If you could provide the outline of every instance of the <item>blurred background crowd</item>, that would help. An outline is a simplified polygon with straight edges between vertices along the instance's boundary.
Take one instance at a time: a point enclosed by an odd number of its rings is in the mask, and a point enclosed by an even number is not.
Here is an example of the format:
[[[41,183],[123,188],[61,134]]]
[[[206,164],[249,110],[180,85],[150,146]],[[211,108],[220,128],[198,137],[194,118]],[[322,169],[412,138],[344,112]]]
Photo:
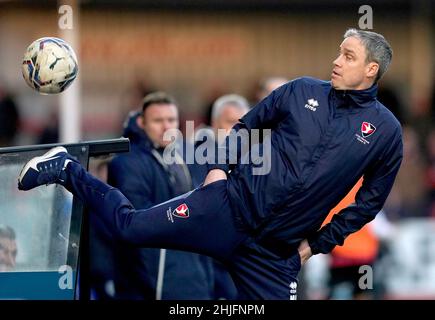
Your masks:
[[[301,274],[303,287],[299,298],[314,299],[341,298],[435,298],[435,111],[434,62],[435,50],[434,5],[431,0],[325,1],[277,0],[229,1],[114,1],[85,0],[65,2],[72,4],[75,22],[72,31],[76,33],[79,76],[73,85],[79,88],[80,140],[94,140],[121,137],[123,123],[130,111],[140,108],[143,97],[153,91],[162,90],[177,98],[180,115],[180,129],[185,130],[185,120],[193,120],[197,128],[211,125],[211,107],[218,97],[232,92],[245,97],[251,107],[278,85],[301,75],[328,80],[344,31],[350,27],[358,27],[360,5],[369,4],[373,10],[373,29],[387,37],[394,51],[393,62],[379,86],[378,99],[394,113],[403,126],[404,160],[395,184],[383,211],[351,248],[313,259]],[[33,40],[45,36],[58,36],[59,3],[55,1],[0,1],[0,147],[62,142],[59,126],[59,96],[41,96],[27,87],[21,75],[21,60],[25,49]],[[373,265],[375,278],[373,291],[362,292],[345,284],[349,277],[339,267]]]

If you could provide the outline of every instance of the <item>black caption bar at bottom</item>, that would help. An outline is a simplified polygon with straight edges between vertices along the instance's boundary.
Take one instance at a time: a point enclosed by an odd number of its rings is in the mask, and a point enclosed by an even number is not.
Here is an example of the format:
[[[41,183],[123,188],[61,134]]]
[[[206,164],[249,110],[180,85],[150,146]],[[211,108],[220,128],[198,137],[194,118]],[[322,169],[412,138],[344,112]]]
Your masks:
[[[206,316],[208,318],[212,316],[224,316],[231,317],[235,315],[248,315],[252,316],[265,314],[265,308],[264,304],[227,304],[229,303],[221,304],[217,303],[210,305],[208,304],[204,305],[200,305],[178,304],[178,303],[174,305],[169,307],[169,315],[178,316],[187,316],[199,318]]]

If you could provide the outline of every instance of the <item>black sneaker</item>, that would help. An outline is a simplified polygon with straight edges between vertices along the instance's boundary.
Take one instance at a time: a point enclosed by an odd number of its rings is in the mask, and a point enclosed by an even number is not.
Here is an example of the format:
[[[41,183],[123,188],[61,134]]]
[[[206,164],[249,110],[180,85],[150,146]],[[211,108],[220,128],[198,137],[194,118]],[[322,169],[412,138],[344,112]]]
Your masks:
[[[18,180],[18,190],[29,190],[41,185],[46,185],[59,182],[64,182],[64,178],[62,174],[68,163],[73,161],[64,147],[56,147],[51,149],[43,155],[38,157],[35,157],[28,161],[21,171]]]

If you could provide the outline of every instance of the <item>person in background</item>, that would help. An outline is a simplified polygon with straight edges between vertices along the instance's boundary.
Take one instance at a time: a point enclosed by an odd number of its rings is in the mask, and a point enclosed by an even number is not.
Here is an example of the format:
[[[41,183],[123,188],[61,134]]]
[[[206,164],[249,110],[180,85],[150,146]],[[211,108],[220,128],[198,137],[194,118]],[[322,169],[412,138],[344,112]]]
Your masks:
[[[218,130],[225,130],[226,135],[220,135],[220,137],[224,139],[231,129],[250,109],[249,103],[245,97],[235,94],[227,94],[219,97],[213,102],[210,114],[210,121],[211,126],[203,126],[196,130],[194,138],[194,148],[197,148],[204,143],[215,144],[216,149],[215,152],[217,152],[217,145],[223,141],[218,141],[219,136],[218,134]],[[196,163],[188,165],[190,166],[195,187],[199,186],[204,180],[207,173],[207,165],[199,165]]]
[[[15,231],[11,227],[4,225],[0,225],[0,272],[13,271],[16,265],[17,248]]]
[[[367,300],[373,298],[373,290],[367,290],[359,287],[359,280],[361,276],[359,269],[361,266],[366,265],[373,267],[379,250],[379,241],[376,235],[371,228],[371,224],[367,224],[360,230],[350,235],[342,246],[335,247],[330,254],[331,258],[330,265],[330,288],[329,299],[344,299]],[[323,224],[329,223],[334,215],[344,208],[355,202],[356,193],[362,185],[363,179],[360,179],[354,187],[338,205],[330,211],[330,213]]]
[[[0,84],[0,147],[4,147],[11,146],[15,144],[15,139],[19,129],[20,121],[20,115],[19,110],[12,96],[3,89]]]
[[[131,143],[131,152],[115,156],[108,166],[108,183],[120,189],[133,205],[139,208],[146,209],[184,193],[193,188],[191,175],[181,156],[177,154],[179,163],[166,164],[163,158],[163,150],[172,142],[163,140],[165,131],[179,128],[178,107],[173,97],[163,92],[149,93],[143,100],[141,112],[131,112],[125,124],[124,137],[129,138]],[[115,285],[117,297],[123,299],[211,299],[213,295],[213,271],[211,258],[193,253],[173,250],[155,249],[140,249],[130,246],[124,246],[115,253],[117,263]]]
[[[283,85],[289,81],[290,80],[284,77],[274,76],[276,77],[269,77],[262,80],[259,84],[259,86],[255,95],[255,99],[257,103],[258,102],[265,98],[267,96],[274,90],[278,88]]]

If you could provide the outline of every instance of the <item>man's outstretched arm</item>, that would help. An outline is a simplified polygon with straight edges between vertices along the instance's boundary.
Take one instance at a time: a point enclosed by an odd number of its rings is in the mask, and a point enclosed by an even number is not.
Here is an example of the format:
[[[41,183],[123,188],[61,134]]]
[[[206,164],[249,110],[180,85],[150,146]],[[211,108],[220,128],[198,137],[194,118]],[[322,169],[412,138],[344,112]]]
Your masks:
[[[333,216],[332,220],[313,235],[307,239],[313,254],[324,253],[329,253],[337,245],[343,245],[345,238],[349,235],[361,229],[367,223],[374,219],[377,213],[380,212],[390,192],[397,174],[399,170],[403,155],[403,147],[401,134],[397,134],[395,139],[386,150],[380,160],[375,163],[368,172],[364,173],[364,179],[363,184],[356,196],[355,203],[342,210],[337,214]]]

